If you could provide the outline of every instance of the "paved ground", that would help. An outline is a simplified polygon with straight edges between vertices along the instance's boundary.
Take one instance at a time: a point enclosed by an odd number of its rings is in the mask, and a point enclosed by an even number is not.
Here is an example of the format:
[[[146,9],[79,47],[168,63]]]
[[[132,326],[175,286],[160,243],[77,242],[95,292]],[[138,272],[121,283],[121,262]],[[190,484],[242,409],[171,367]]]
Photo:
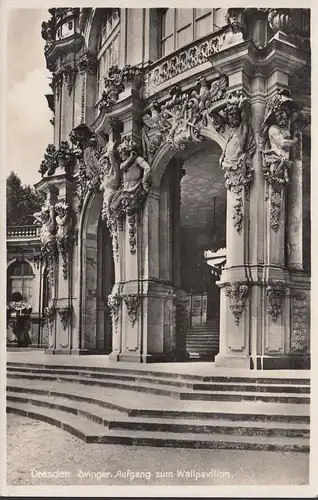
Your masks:
[[[13,486],[34,485],[149,485],[247,485],[308,485],[309,456],[305,454],[269,452],[210,450],[176,449],[87,444],[61,430],[46,424],[16,415],[8,414],[7,419],[7,484]],[[58,478],[53,476],[59,474]]]
[[[216,368],[213,362],[189,362],[138,364],[123,362],[118,363],[110,360],[107,355],[90,355],[86,356],[64,355],[48,355],[43,351],[34,350],[28,351],[7,352],[6,358],[7,362],[59,365],[72,366],[113,367],[120,369],[135,369],[149,371],[153,371],[194,375],[211,376],[216,375],[254,377],[256,376],[273,378],[277,377],[281,378],[285,377],[292,378],[310,378],[310,370],[264,370],[260,371],[252,370],[232,369]]]

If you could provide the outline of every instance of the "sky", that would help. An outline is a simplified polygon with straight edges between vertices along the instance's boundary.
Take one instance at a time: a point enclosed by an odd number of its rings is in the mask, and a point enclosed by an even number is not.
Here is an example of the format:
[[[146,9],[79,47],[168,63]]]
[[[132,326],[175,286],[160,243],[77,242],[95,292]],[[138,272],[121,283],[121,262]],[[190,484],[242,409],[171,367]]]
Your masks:
[[[41,36],[41,23],[49,18],[49,12],[45,9],[21,9],[8,10],[7,33],[7,152],[6,164],[7,176],[12,170],[20,177],[23,184],[33,184],[41,179],[38,170],[48,144],[53,142],[53,127],[49,120],[53,117],[53,113],[49,110],[45,94],[52,93],[49,83],[51,74],[46,68],[46,63],[44,55],[44,41]]]

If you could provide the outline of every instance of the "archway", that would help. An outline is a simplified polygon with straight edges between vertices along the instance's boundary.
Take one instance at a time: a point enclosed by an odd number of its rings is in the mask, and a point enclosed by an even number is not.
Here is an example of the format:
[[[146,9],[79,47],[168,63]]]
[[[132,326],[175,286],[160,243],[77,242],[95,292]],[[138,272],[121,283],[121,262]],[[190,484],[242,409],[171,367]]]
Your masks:
[[[82,230],[81,265],[81,319],[81,349],[85,349],[99,353],[110,353],[112,349],[112,325],[109,308],[107,303],[108,297],[112,290],[114,283],[114,267],[111,238],[106,223],[101,220],[100,216],[102,204],[102,193],[98,194],[91,193],[86,201],[83,209]]]
[[[160,278],[169,281],[173,286],[176,298],[176,351],[180,359],[187,357],[186,350],[191,358],[212,360],[219,350],[219,328],[220,290],[216,283],[220,277],[220,266],[214,265],[213,254],[221,248],[223,257],[214,261],[218,264],[225,259],[226,235],[226,201],[227,193],[224,184],[224,175],[219,165],[221,149],[215,142],[207,141],[203,144],[189,145],[185,151],[179,152],[169,160],[161,180],[160,191],[160,249],[159,253],[160,269]]]

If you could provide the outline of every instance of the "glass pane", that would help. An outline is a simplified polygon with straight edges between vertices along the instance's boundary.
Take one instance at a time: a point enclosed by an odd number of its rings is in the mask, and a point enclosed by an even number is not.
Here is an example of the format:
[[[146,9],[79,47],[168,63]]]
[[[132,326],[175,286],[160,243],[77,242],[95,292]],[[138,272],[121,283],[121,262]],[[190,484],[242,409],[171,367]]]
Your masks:
[[[193,17],[193,9],[177,9],[177,29],[179,29],[185,26],[190,23],[192,23]]]
[[[195,9],[195,17],[197,18],[205,15],[209,13],[211,13],[212,10],[210,9]]]
[[[211,14],[197,21],[196,22],[196,38],[200,38],[209,33],[213,31],[213,20]]]
[[[214,9],[214,29],[217,29],[217,27],[221,27],[225,26],[226,23],[225,18],[226,13],[226,9],[225,9],[217,8],[219,9]]]
[[[18,262],[14,264],[12,269],[11,272],[11,276],[22,276],[23,272],[23,262]]]
[[[191,24],[190,26],[180,31],[177,35],[177,48],[179,48],[189,43],[193,40],[193,29]]]
[[[116,60],[118,60],[119,46],[119,36],[118,36],[113,40],[112,45],[112,64],[114,65]]]
[[[173,33],[174,27],[174,13],[175,9],[167,9],[167,11],[163,14],[162,19],[162,38],[166,37]]]
[[[13,279],[12,282],[12,288],[11,286],[12,293],[17,291],[21,293],[22,291],[22,279]]]
[[[25,262],[23,262],[22,265],[23,272],[23,276],[32,276],[33,274],[32,269],[29,263]]]
[[[173,36],[171,36],[168,38],[163,42],[162,43],[162,57],[171,53],[174,51],[174,40]]]

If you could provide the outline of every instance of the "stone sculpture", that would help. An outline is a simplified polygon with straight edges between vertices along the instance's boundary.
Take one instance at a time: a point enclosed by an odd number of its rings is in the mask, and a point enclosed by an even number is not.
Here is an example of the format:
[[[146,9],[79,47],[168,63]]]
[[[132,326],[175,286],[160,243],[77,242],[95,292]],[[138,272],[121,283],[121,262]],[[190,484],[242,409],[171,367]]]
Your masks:
[[[57,249],[60,253],[62,257],[63,263],[63,277],[66,279],[68,275],[68,255],[73,243],[74,236],[72,231],[73,227],[73,221],[70,212],[70,208],[68,204],[64,201],[59,201],[55,206],[57,228],[56,239],[57,245]]]

